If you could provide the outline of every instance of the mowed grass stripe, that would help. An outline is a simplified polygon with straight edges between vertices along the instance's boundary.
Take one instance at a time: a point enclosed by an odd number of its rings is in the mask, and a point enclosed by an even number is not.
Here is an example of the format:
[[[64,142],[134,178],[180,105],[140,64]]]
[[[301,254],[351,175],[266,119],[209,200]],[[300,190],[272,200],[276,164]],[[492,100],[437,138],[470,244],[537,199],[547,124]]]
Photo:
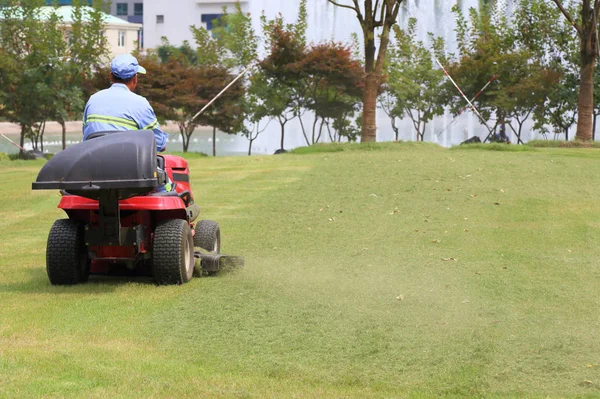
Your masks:
[[[598,267],[596,200],[600,190],[598,158],[592,150],[541,150],[522,152],[461,151],[409,144],[378,144],[330,153],[243,158],[191,159],[192,183],[204,217],[220,221],[226,252],[247,256],[246,269],[214,278],[196,279],[186,286],[159,288],[145,282],[103,281],[72,288],[50,288],[45,277],[43,254],[29,252],[15,234],[4,237],[12,245],[9,257],[25,257],[27,274],[15,266],[4,269],[0,278],[1,320],[10,320],[0,328],[1,353],[0,382],[8,396],[119,397],[456,397],[592,397],[599,392]],[[19,214],[4,214],[19,229],[43,243],[48,232],[18,224]],[[27,182],[15,191],[27,207]],[[47,209],[38,210],[33,206],[43,223],[52,218]],[[13,263],[2,256],[0,264]]]

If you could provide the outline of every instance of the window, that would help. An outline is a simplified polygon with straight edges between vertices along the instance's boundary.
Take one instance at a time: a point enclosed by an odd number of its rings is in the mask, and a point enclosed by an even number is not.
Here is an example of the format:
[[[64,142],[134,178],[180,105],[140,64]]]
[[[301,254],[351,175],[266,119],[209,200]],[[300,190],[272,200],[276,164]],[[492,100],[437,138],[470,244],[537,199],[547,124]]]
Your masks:
[[[210,31],[211,30],[212,30],[215,23],[221,22],[221,18],[224,14],[202,14],[201,17],[201,22],[206,23],[206,29]]]
[[[156,17],[156,21],[157,25],[159,23],[164,23],[164,15],[157,15]]]
[[[143,16],[143,3],[134,3],[134,16]]]
[[[126,32],[124,31],[118,31],[118,44],[117,42],[118,47],[125,47],[126,37]]]
[[[116,4],[117,8],[117,16],[127,16],[128,14],[128,3],[118,3]]]

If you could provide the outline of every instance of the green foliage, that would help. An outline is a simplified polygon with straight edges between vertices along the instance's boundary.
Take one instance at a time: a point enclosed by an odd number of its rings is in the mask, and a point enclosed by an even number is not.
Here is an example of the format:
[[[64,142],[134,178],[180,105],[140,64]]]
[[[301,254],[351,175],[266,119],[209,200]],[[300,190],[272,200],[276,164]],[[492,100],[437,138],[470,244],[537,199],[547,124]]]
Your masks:
[[[501,135],[509,129],[513,131],[520,144],[523,124],[533,114],[542,110],[547,103],[547,99],[559,78],[559,72],[543,62],[538,56],[539,50],[519,44],[519,40],[526,36],[520,33],[519,19],[509,19],[503,10],[483,7],[481,11],[470,9],[468,20],[462,13],[459,7],[454,7],[458,29],[457,34],[459,46],[459,58],[450,62],[449,72],[460,85],[467,96],[472,96],[488,83],[492,77],[496,77],[485,93],[476,99],[474,103],[486,122],[495,116],[493,123],[487,125],[495,132],[498,127]],[[464,108],[464,99],[447,83],[447,89],[453,94],[450,102],[452,111],[458,115]]]
[[[150,57],[139,59],[149,73],[139,80],[137,89],[139,94],[147,98],[152,105],[158,118],[162,121],[169,120],[177,123],[182,137],[184,153],[188,148],[190,139],[195,129],[199,125],[211,126],[225,132],[236,132],[239,127],[241,115],[240,98],[244,92],[243,86],[239,82],[235,84],[217,100],[202,114],[193,121],[191,119],[199,110],[219,93],[223,87],[234,79],[226,68],[217,66],[194,66],[182,63],[177,59],[171,59],[166,63],[161,63],[157,58]]]
[[[336,143],[316,143],[316,144],[304,147],[298,147],[293,149],[290,153],[302,155],[303,154],[325,153],[334,152],[340,152],[344,151],[344,144]]]
[[[423,143],[396,141],[397,142],[379,143],[366,142],[356,143],[319,143],[304,147],[299,147],[294,149],[289,153],[296,154],[329,153],[330,152],[357,151],[395,151],[399,149],[409,150],[422,149],[427,148],[432,151],[442,149],[439,145],[430,143]]]
[[[75,1],[73,5],[72,23],[70,29],[66,31],[58,14],[51,10],[45,14],[42,9],[43,1],[34,0],[10,1],[5,2],[6,7],[1,9],[2,27],[0,31],[0,82],[2,86],[0,93],[0,114],[8,120],[21,125],[21,147],[27,137],[31,140],[35,150],[41,142],[43,150],[43,138],[45,122],[55,120],[62,123],[70,117],[78,115],[83,107],[83,81],[89,77],[93,68],[102,62],[107,50],[107,45],[103,30],[104,21],[102,16],[103,2],[96,0],[91,8],[82,1]]]
[[[201,152],[180,152],[168,151],[167,154],[172,155],[180,156],[184,158],[189,161],[189,160],[193,160],[197,159],[206,158],[208,157],[208,154]]]
[[[444,114],[444,100],[442,86],[444,82],[444,74],[438,67],[434,68],[432,54],[421,41],[416,41],[416,32],[417,22],[416,18],[410,18],[406,30],[394,25],[395,43],[388,51],[388,57],[386,65],[388,79],[386,89],[389,98],[393,99],[393,104],[384,108],[391,118],[402,118],[406,116],[411,120],[416,131],[417,141],[423,141],[427,124],[434,116]],[[443,47],[443,42],[440,38],[432,40],[438,49]]]
[[[167,38],[163,36],[161,39],[161,45],[157,47],[155,51],[161,62],[165,63],[172,59],[177,59],[179,62],[190,65],[196,65],[199,63],[198,56],[198,52],[191,47],[188,41],[184,41],[181,46],[177,47],[170,44]]]
[[[533,117],[535,122],[535,128],[543,134],[549,133],[548,123],[556,135],[566,134],[568,140],[568,128],[576,122],[578,91],[580,77],[579,64],[579,49],[576,36],[571,25],[562,17],[560,12],[555,5],[543,0],[521,0],[515,16],[517,25],[520,29],[515,32],[517,41],[532,54],[534,59],[538,60],[543,67],[553,75],[552,83],[547,85],[545,100],[541,105],[535,108]]]
[[[197,56],[196,58],[199,66],[217,66],[222,64],[222,55],[224,51],[217,40],[205,29],[201,27],[197,28],[191,25],[190,29],[194,38],[194,41],[196,45]]]
[[[6,153],[0,153],[0,162],[5,161],[9,161],[10,159],[9,155]]]
[[[252,78],[252,85],[250,90],[259,98],[260,112],[266,117],[275,119],[279,122],[281,130],[280,148],[284,150],[285,127],[288,122],[297,117],[301,118],[304,110],[306,88],[301,83],[300,76],[291,69],[290,65],[300,61],[304,53],[306,45],[307,12],[306,5],[306,0],[301,0],[299,7],[299,14],[295,23],[286,23],[281,15],[272,20],[268,20],[265,15],[261,15],[261,27],[263,38],[263,44],[267,52],[265,58],[259,62],[259,69]],[[302,123],[302,129],[305,140],[309,142]]]
[[[299,77],[300,83],[304,89],[303,98],[303,107],[313,112],[315,116],[312,132],[312,144],[319,142],[324,124],[328,124],[329,120],[337,121],[336,125],[344,134],[348,135],[352,132],[347,128],[352,122],[347,119],[352,118],[359,107],[363,92],[363,70],[359,62],[353,59],[351,48],[340,43],[330,42],[331,43],[314,44],[307,48],[299,61],[288,66],[289,70],[295,75]],[[317,131],[318,119],[321,119],[321,123]],[[331,140],[335,142],[335,137],[330,135]]]
[[[584,142],[577,140],[573,141],[557,140],[532,140],[527,143],[527,146],[538,148],[600,148],[600,142]]]
[[[529,151],[533,151],[534,149],[528,146],[520,145],[513,145],[502,143],[475,143],[473,144],[468,144],[460,145],[452,147],[453,150],[476,150],[497,151],[516,152]]]
[[[218,20],[214,21],[213,36],[219,45],[223,52],[221,55],[223,65],[229,68],[246,68],[256,61],[258,45],[258,40],[254,31],[250,14],[242,11],[240,2],[236,2],[234,6],[234,13],[228,13],[226,5],[223,8],[223,15]]]

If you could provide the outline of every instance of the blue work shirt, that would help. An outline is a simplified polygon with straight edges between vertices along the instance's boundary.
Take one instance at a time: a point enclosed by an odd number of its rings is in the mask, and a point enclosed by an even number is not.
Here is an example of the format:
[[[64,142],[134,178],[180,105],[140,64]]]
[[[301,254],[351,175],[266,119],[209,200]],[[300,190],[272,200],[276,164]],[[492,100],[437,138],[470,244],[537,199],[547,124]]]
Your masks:
[[[102,131],[154,130],[157,151],[164,150],[168,135],[161,130],[155,114],[150,104],[145,98],[130,91],[126,85],[114,82],[110,88],[102,90],[91,96],[85,107],[83,121],[83,139],[86,140],[90,134]]]

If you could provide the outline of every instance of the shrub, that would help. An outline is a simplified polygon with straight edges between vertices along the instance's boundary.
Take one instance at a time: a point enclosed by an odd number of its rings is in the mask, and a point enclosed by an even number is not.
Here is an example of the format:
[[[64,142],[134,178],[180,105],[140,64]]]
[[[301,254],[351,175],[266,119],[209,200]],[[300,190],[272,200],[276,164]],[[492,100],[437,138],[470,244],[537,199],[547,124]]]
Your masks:
[[[515,145],[500,143],[490,143],[488,144],[478,143],[476,144],[467,144],[455,146],[450,149],[455,150],[476,150],[499,151],[515,152],[526,151],[532,151],[535,149],[533,147],[522,145]]]
[[[534,140],[527,143],[527,146],[542,148],[600,148],[600,142],[584,142],[577,140],[570,141],[558,140]]]

